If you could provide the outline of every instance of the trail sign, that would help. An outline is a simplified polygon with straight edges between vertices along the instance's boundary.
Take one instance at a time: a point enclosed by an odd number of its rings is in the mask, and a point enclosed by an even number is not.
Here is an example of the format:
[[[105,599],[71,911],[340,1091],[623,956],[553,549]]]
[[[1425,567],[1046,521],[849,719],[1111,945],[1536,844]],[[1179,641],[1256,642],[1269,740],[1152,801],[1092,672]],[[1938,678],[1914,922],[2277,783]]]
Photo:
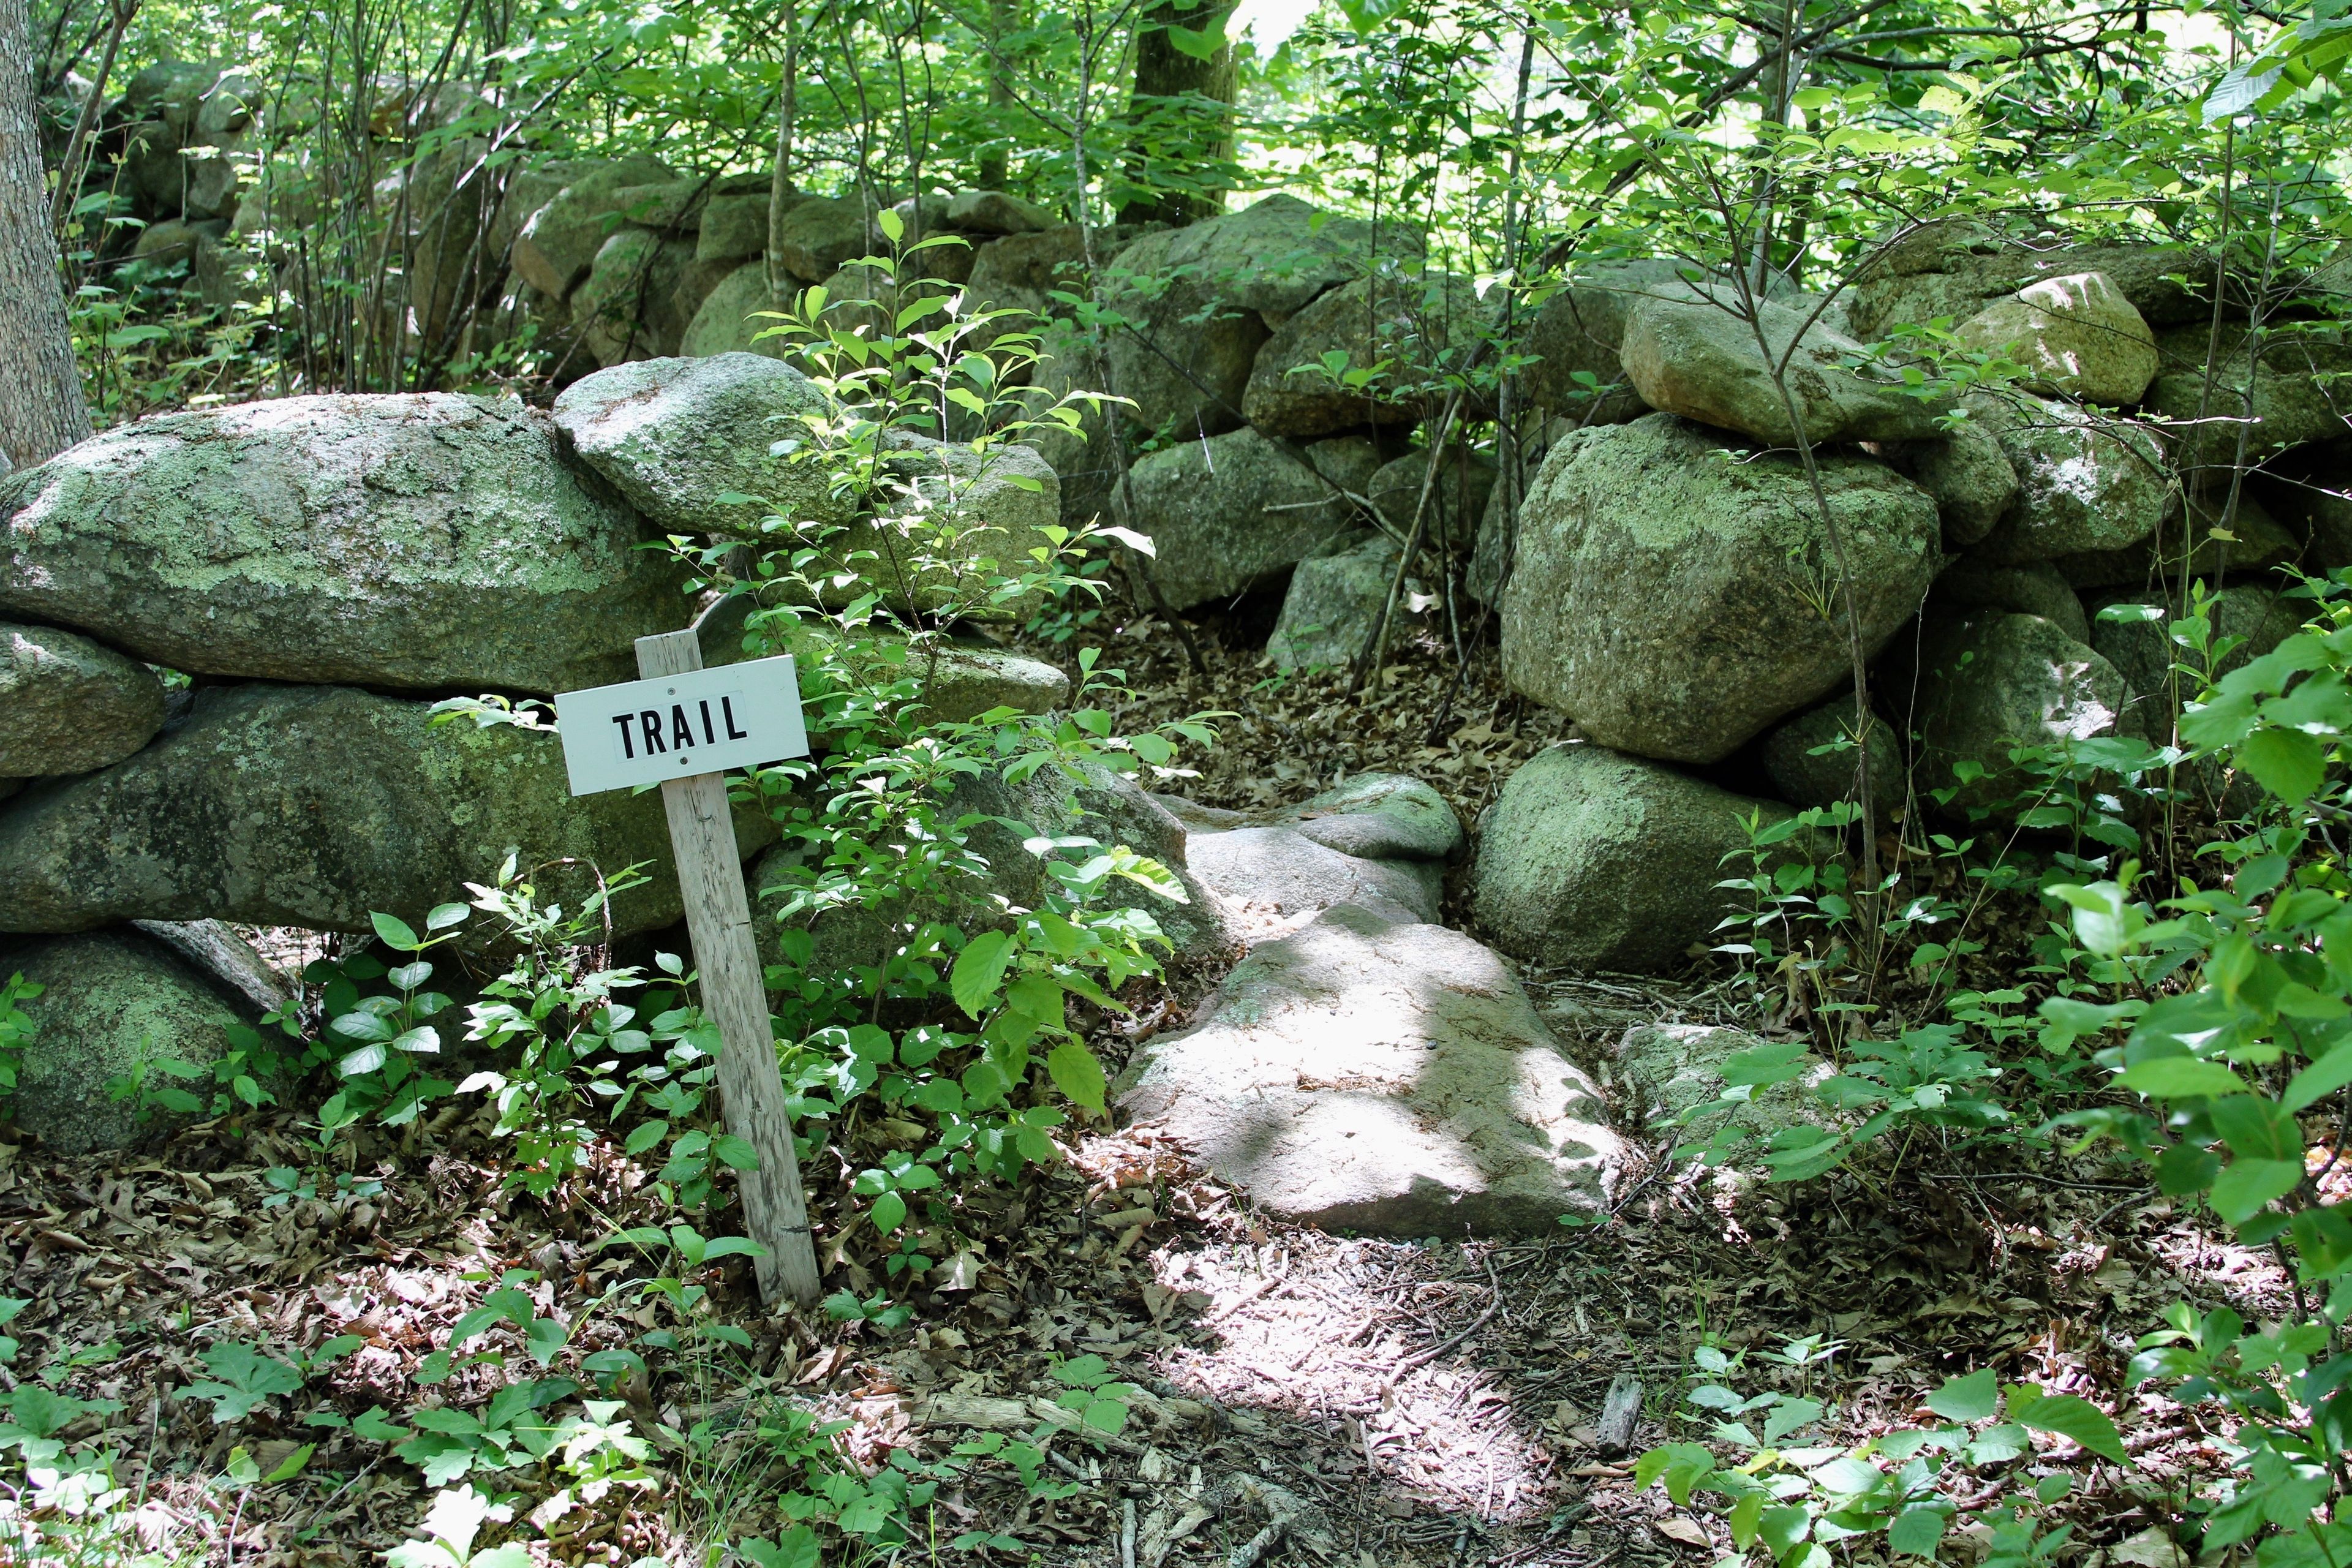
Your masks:
[[[572,795],[578,795],[747,767],[808,753],[793,658],[788,655],[713,668],[702,668],[561,694],[555,701]]]
[[[740,1173],[747,1232],[763,1250],[755,1270],[763,1300],[784,1296],[809,1310],[819,1300],[819,1278],[723,771],[808,752],[793,659],[788,656],[703,669],[699,633],[716,606],[686,630],[636,639],[640,680],[558,695],[557,710],[573,795],[660,783],[705,1010],[721,1037],[718,1079],[728,1131],[752,1147],[757,1167]]]

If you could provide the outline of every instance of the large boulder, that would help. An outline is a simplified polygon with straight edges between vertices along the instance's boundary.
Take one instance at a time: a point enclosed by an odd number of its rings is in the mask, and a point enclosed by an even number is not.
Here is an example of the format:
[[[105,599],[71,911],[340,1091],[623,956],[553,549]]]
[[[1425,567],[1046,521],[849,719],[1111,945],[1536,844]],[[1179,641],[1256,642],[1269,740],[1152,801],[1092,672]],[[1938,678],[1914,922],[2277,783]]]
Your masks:
[[[1257,312],[1236,304],[1213,277],[1181,267],[1171,259],[1171,246],[1190,230],[1161,230],[1140,237],[1119,253],[1111,270],[1115,282],[1107,303],[1122,320],[1105,340],[1109,390],[1134,402],[1125,416],[1147,431],[1194,437],[1234,430],[1244,423],[1244,393],[1269,330]]]
[[[1979,352],[2006,353],[2025,370],[2020,384],[2032,393],[2114,406],[2137,404],[2158,371],[2158,359],[2153,330],[2103,272],[2044,279],[1999,300],[1959,324],[1954,333],[1962,345]]]
[[[779,323],[754,313],[773,310],[765,260],[752,259],[732,269],[714,287],[693,314],[680,341],[678,352],[682,357],[701,358],[744,352],[781,361],[788,355],[787,340],[780,336],[761,338],[758,335]]]
[[[1424,388],[1449,369],[1461,369],[1454,344],[1473,342],[1485,310],[1468,279],[1434,271],[1420,276],[1382,273],[1353,280],[1318,298],[1283,323],[1256,356],[1241,405],[1251,425],[1269,434],[1307,440],[1369,425],[1412,425],[1420,420],[1432,399]],[[1360,384],[1350,384],[1349,375],[1370,376]]]
[[[1295,196],[1273,194],[1244,209],[1171,231],[1172,243],[1163,254],[1165,265],[1213,288],[1217,297],[1240,310],[1256,311],[1276,328],[1327,291],[1371,270],[1381,259],[1419,256],[1423,246],[1418,233],[1394,224],[1330,216]],[[1135,272],[1124,253],[1115,259],[1119,269]]]
[[[571,182],[557,195],[524,219],[509,252],[515,273],[554,299],[564,300],[586,276],[612,234],[619,191],[671,178],[671,171],[650,157],[633,157],[575,167]]]
[[[587,278],[577,287],[570,301],[572,320],[590,352],[604,365],[675,354],[692,316],[679,312],[679,288],[693,265],[691,241],[630,226],[616,231],[599,250]]]
[[[1056,226],[1057,215],[1044,207],[1003,191],[975,191],[961,193],[949,199],[945,214],[948,226],[966,232],[1002,236],[1010,236],[1043,231]]]
[[[1936,501],[1947,546],[1957,549],[1975,545],[1993,531],[2015,501],[2020,489],[2020,478],[1997,433],[2003,426],[2001,405],[1979,393],[1962,398],[1962,414],[1939,438],[1894,446],[1886,449],[1891,461]]]
[[[1932,604],[1967,609],[1990,608],[2036,616],[2051,621],[2078,641],[2091,642],[2090,627],[2082,602],[2063,572],[2052,563],[2038,562],[2011,566],[1991,564],[1971,558],[1954,563],[1937,578],[1929,596]]]
[[[824,474],[811,464],[781,462],[769,455],[772,443],[809,434],[804,419],[826,412],[825,398],[797,369],[755,353],[728,353],[707,357],[650,359],[613,366],[575,382],[555,399],[552,416],[579,456],[665,531],[714,531],[757,537],[761,519],[773,510],[793,521],[838,522],[845,510],[829,497]],[[745,502],[722,500],[730,493],[758,498]]]
[[[2210,319],[2215,266],[2211,256],[2171,246],[2125,244],[2060,245],[2011,243],[1964,220],[1925,226],[1871,259],[1849,291],[1849,331],[1864,341],[1879,340],[1899,325],[1926,325],[1938,318],[1962,323],[1995,301],[2045,279],[2096,272],[2108,278],[2125,301],[2153,326],[2179,325]]]
[[[1368,532],[1351,547],[1301,562],[1295,570],[1266,651],[1275,666],[1281,670],[1344,665],[1358,657],[1387,597],[1401,548],[1385,534]]]
[[[1924,621],[1915,660],[1907,650],[1888,689],[1893,695],[1912,694],[1909,728],[1920,738],[1916,781],[1922,790],[1950,788],[1963,762],[1982,771],[1968,786],[1971,798],[1990,798],[2023,782],[2011,754],[2016,747],[2060,748],[2087,739],[2143,731],[2124,678],[2106,658],[2042,617],[1997,610],[1933,613]]]
[[[1087,276],[1087,237],[1078,225],[1065,225],[1036,232],[1013,234],[979,247],[966,284],[968,302],[975,309],[1018,309],[1040,316],[1066,315],[1067,306],[1053,298],[1057,292],[1086,298],[1090,292]],[[1095,228],[1092,237],[1096,261],[1106,266],[1147,232],[1140,225],[1113,225]]]
[[[2147,700],[2142,706],[2160,711],[2176,662],[2195,670],[2201,660],[2195,650],[2174,643],[2169,629],[2179,607],[2163,602],[2121,599],[2104,606],[2084,640],[2117,670],[2130,691]],[[2273,586],[2244,583],[2213,594],[2207,608],[2213,647],[2229,638],[2239,645],[2214,663],[2211,674],[2215,679],[2273,650],[2300,628],[2316,606],[2310,598],[2288,598]],[[2194,700],[2200,683],[2195,675],[2183,675],[2180,696]]]
[[[1649,298],[1685,300],[1696,292],[1696,268],[1667,258],[1595,261],[1580,266],[1538,310],[1519,350],[1537,361],[1520,371],[1520,387],[1529,405],[1586,426],[1624,422],[1652,411],[1625,378],[1621,355],[1626,321],[1635,305]]]
[[[2144,541],[2179,510],[2176,488],[2158,437],[2141,425],[2063,403],[2028,398],[1986,416],[2018,478],[2018,494],[2000,524],[1974,546],[1975,556],[1989,563],[2013,564],[2083,552],[2117,550]]]
[[[646,543],[644,521],[560,454],[553,422],[518,405],[450,394],[299,397],[160,416],[110,430],[0,482],[0,609],[85,630],[141,658],[184,670],[279,680],[546,693],[634,678],[634,638],[675,628],[688,617],[683,569]]]
[[[1370,911],[1341,905],[1292,935],[1257,946],[1234,970],[1192,1030],[1152,1040],[1122,1077],[1116,1100],[1124,1116],[1156,1125],[1218,1176],[1244,1191],[1257,1207],[1293,1221],[1392,1236],[1555,1235],[1561,1215],[1602,1210],[1619,1149],[1600,1093],[1558,1047],[1506,963],[1472,939],[1438,924],[1391,922]]]
[[[37,1134],[52,1153],[79,1154],[130,1149],[164,1131],[162,1121],[142,1121],[136,1098],[117,1099],[110,1086],[132,1079],[152,1088],[184,1087],[163,1063],[205,1071],[234,1047],[229,1032],[247,1022],[237,998],[163,945],[134,931],[114,930],[58,938],[0,953],[0,975],[17,974],[44,989],[22,1006],[36,1033],[23,1055],[9,1105],[18,1130]]]
[[[1864,353],[1860,344],[1814,320],[1809,307],[1758,301],[1756,326],[1724,302],[1644,298],[1632,310],[1625,327],[1621,358],[1635,390],[1653,407],[1781,446],[1795,446],[1801,438],[1817,446],[1846,441],[1927,439],[1941,434],[1938,419],[1952,411],[1948,400],[1921,395],[1898,379],[1868,377],[1846,363]],[[1779,364],[1787,396],[1773,377]]]
[[[2339,323],[2286,323],[2253,334],[2243,324],[2225,322],[2217,341],[2209,327],[2183,327],[2159,336],[2162,370],[2147,392],[2147,408],[2173,426],[2178,465],[2184,470],[2260,464],[2289,447],[2345,437],[2352,419],[2352,346]]]
[[[1807,479],[1795,458],[1777,453],[1745,458],[1723,451],[1720,435],[1666,415],[1653,415],[1630,424],[1577,432],[1552,447],[1521,510],[1517,561],[1501,605],[1504,674],[1516,690],[1573,716],[1587,738],[1619,750],[1691,763],[1722,759],[1780,716],[1819,700],[1852,674],[1843,600],[1851,594],[1866,651],[1874,654],[1918,607],[1940,563],[1936,510],[1926,495],[1884,465],[1866,458],[1822,455],[1819,479],[1843,540],[1844,584]]]
[[[1310,464],[1318,448],[1297,449],[1250,427],[1210,438],[1182,442],[1147,456],[1134,465],[1130,474],[1134,527],[1152,539],[1157,553],[1150,569],[1160,593],[1173,611],[1239,595],[1354,534],[1354,506]]]
[[[86,637],[52,628],[0,622],[0,777],[77,774],[107,766],[138,751],[162,728],[166,711],[163,684],[150,668]]]
[[[1353,905],[1391,921],[1433,921],[1440,918],[1444,865],[1459,854],[1465,837],[1451,806],[1429,785],[1402,775],[1370,773],[1356,776],[1298,805],[1245,813],[1208,808],[1174,797],[1158,797],[1188,830],[1188,863],[1194,875],[1220,898],[1237,932],[1252,942],[1286,934],[1337,905]]]
[[[617,898],[612,910],[619,931],[658,929],[677,921],[683,909],[660,796],[617,792],[572,798],[557,737],[512,726],[433,722],[431,705],[345,688],[248,685],[200,690],[191,716],[123,763],[73,779],[34,786],[0,811],[0,931],[74,931],[124,920],[207,920],[366,932],[374,910],[418,923],[426,911],[490,875],[513,849],[545,893],[572,906],[595,885],[593,867],[610,876],[642,863],[651,881]],[[773,838],[766,816],[739,814],[738,835],[748,852]]]
[[[1791,815],[1783,805],[1740,796],[1654,763],[1588,744],[1568,742],[1539,752],[1513,773],[1483,819],[1471,892],[1478,925],[1507,952],[1533,962],[1586,971],[1664,973],[1682,967],[1692,946],[1706,942],[1725,916],[1742,911],[1739,894],[1717,885],[1744,869],[1725,860],[1751,843],[1748,822],[1768,826]]]
[[[856,197],[808,199],[790,207],[778,229],[775,257],[793,276],[812,282],[830,277],[845,263],[869,253],[870,239],[864,204]]]
[[[1859,801],[1864,758],[1876,825],[1882,830],[1905,802],[1906,792],[1902,748],[1891,727],[1874,714],[1868,718],[1863,744],[1856,744],[1856,717],[1851,690],[1787,720],[1768,731],[1759,748],[1761,764],[1780,799],[1802,807],[1828,807],[1845,801]]]

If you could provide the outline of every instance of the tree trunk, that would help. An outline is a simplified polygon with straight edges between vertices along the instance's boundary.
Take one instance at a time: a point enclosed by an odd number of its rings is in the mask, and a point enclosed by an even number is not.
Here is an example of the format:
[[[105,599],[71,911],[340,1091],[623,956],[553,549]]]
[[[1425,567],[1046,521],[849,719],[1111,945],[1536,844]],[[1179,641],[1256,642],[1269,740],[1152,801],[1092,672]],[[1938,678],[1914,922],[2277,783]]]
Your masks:
[[[991,72],[987,100],[992,112],[987,128],[988,141],[977,162],[978,189],[1003,190],[1008,181],[1009,163],[1003,133],[1015,101],[1004,51],[1014,19],[1012,0],[990,0],[989,11]]]
[[[783,14],[784,50],[781,69],[777,137],[771,184],[767,245],[764,258],[772,309],[788,309],[793,292],[780,260],[784,219],[794,202],[795,187],[790,172],[794,151],[799,50],[797,0],[787,0]]]
[[[0,0],[0,449],[16,468],[36,465],[91,434],[64,302],[59,256],[49,217],[34,91],[35,65],[26,0]]]
[[[1186,4],[1184,0],[1158,0],[1144,13],[1137,43],[1135,81],[1129,113],[1139,126],[1126,160],[1129,179],[1147,186],[1166,185],[1171,179],[1198,186],[1188,190],[1166,190],[1126,203],[1118,214],[1120,222],[1188,223],[1222,212],[1223,191],[1213,178],[1183,179],[1229,159],[1232,148],[1232,110],[1236,91],[1236,67],[1230,43],[1203,58],[1180,50],[1169,30],[1172,26],[1200,32],[1218,24],[1223,6]]]

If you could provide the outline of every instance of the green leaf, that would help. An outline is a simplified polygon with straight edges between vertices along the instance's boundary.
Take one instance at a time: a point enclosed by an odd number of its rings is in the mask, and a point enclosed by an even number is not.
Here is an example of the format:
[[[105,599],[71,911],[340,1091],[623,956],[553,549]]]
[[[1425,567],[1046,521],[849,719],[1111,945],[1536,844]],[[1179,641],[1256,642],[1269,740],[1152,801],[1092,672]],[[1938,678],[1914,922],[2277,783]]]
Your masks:
[[[2242,1224],[2262,1211],[2272,1201],[2294,1190],[2305,1173],[2301,1161],[2242,1158],[2233,1161],[2214,1181],[2207,1197],[2218,1216],[2233,1225]]]
[[[1926,1397],[1924,1403],[1933,1413],[1953,1421],[1972,1422],[1990,1418],[1998,1407],[1998,1388],[1993,1370],[1989,1368],[1951,1379]]]
[[[2249,1087],[2231,1069],[2221,1063],[2186,1056],[2168,1056],[2140,1060],[2122,1073],[2117,1081],[2124,1087],[2162,1099],[2186,1099],[2245,1094]]]
[[[470,913],[469,907],[464,903],[451,902],[437,906],[429,912],[425,920],[428,931],[438,931],[447,929],[464,921]]]
[[[759,1163],[757,1152],[746,1140],[733,1134],[722,1133],[713,1139],[710,1147],[712,1155],[730,1168],[740,1171],[757,1170]]]
[[[653,1121],[643,1124],[631,1131],[625,1142],[625,1153],[633,1156],[643,1152],[659,1142],[668,1134],[669,1123],[665,1121]]]
[[[2325,775],[2326,748],[2316,737],[2295,731],[2266,727],[2255,732],[2235,750],[2234,761],[2275,797],[2289,803],[2301,803],[2318,788]]]
[[[906,1220],[908,1207],[903,1196],[895,1191],[883,1194],[875,1199],[871,1208],[871,1216],[877,1232],[886,1236],[895,1233]]]
[[[970,1017],[978,1018],[989,1008],[1014,952],[1012,939],[1006,932],[991,931],[972,939],[958,956],[950,978],[952,999]]]
[[[2291,1113],[2297,1112],[2352,1081],[2352,1042],[2345,1042],[2294,1075],[2280,1100],[2281,1108]]]
[[[1099,1061],[1083,1042],[1073,1038],[1062,1040],[1047,1056],[1046,1068],[1057,1089],[1073,1102],[1097,1113],[1104,1112],[1107,1078]]]
[[[2120,1464],[2130,1464],[2118,1432],[2111,1419],[2095,1406],[2074,1394],[2045,1394],[2028,1384],[2010,1389],[2012,1417],[2021,1426],[2070,1438],[2089,1452]]]
[[[395,917],[383,912],[372,912],[371,920],[376,933],[387,945],[403,952],[415,952],[423,944],[412,928]]]
[[[1899,1554],[1933,1558],[1944,1535],[1947,1521],[1943,1512],[1931,1508],[1915,1507],[1901,1514],[1888,1528],[1888,1544],[1891,1551]]]

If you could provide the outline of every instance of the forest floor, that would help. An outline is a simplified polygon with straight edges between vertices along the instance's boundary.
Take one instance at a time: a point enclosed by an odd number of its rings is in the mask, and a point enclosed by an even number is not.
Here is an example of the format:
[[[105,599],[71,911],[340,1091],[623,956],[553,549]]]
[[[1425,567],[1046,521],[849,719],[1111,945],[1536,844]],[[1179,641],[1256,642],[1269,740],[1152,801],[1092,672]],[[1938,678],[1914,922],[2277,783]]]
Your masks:
[[[1073,1489],[1041,1500],[1001,1462],[971,1464],[943,1480],[927,1519],[937,1537],[847,1562],[958,1561],[943,1542],[973,1527],[1017,1539],[986,1559],[1116,1567],[1318,1561],[1359,1568],[1518,1563],[1609,1568],[1710,1562],[1731,1551],[1723,1525],[1634,1486],[1633,1456],[1694,1429],[1675,1418],[1695,1345],[1769,1348],[1820,1334],[1839,1349],[1810,1372],[1750,1370],[1752,1390],[1808,1381],[1841,1444],[1924,1419],[1922,1393],[1978,1366],[2084,1396],[2113,1411],[2138,1468],[2126,1474],[2048,1436],[2020,1463],[2030,1475],[2071,1468],[2084,1481],[2051,1515],[2078,1527],[2061,1561],[2177,1568],[2142,1532],[2168,1518],[2180,1472],[2219,1465],[2218,1436],[2167,1401],[2123,1387],[2131,1342],[2180,1296],[2264,1319],[2286,1307],[2284,1276],[2158,1195],[2137,1168],[2060,1158],[2032,1139],[1854,1167],[1797,1188],[1741,1184],[1676,1163],[1631,1124],[1645,1152],[1607,1223],[1529,1240],[1379,1240],[1319,1234],[1265,1217],[1139,1130],[1072,1129],[1063,1163],[961,1204],[975,1251],[910,1293],[916,1315],[902,1330],[762,1314],[740,1258],[701,1278],[750,1344],[685,1355],[685,1374],[621,1383],[625,1419],[656,1440],[653,1485],[575,1497],[533,1554],[566,1563],[705,1563],[699,1546],[775,1531],[775,1495],[807,1479],[773,1468],[756,1429],[795,1402],[848,1425],[833,1439],[844,1462],[869,1472],[897,1452],[929,1465],[981,1433],[1031,1430],[1069,1358],[1094,1354],[1137,1389],[1128,1426],[1108,1441],[1057,1436],[1044,1479]],[[33,1300],[15,1323],[21,1369],[76,1363],[62,1386],[121,1404],[125,1467],[149,1536],[225,1564],[369,1563],[415,1527],[430,1489],[381,1442],[304,1421],[307,1412],[478,1405],[504,1374],[478,1366],[427,1392],[411,1383],[421,1361],[501,1278],[513,1278],[584,1353],[673,1321],[638,1289],[645,1260],[603,1241],[625,1226],[662,1223],[642,1166],[606,1145],[584,1177],[545,1203],[504,1186],[508,1154],[470,1098],[404,1133],[367,1132],[337,1152],[352,1191],[282,1195],[263,1172],[316,1161],[294,1115],[184,1131],[163,1151],[116,1160],[53,1160],[26,1145],[0,1154],[0,1231],[14,1264],[0,1289]],[[1184,793],[1231,807],[1303,798],[1343,769],[1409,772],[1437,784],[1471,821],[1513,766],[1559,731],[1502,693],[1489,649],[1456,686],[1452,654],[1428,639],[1355,700],[1331,677],[1279,682],[1210,624],[1198,675],[1165,637],[1138,640],[1129,666],[1146,711],[1237,710]],[[1770,1021],[1727,972],[1679,983],[1528,978],[1571,1052],[1602,1076],[1617,1035],[1636,1021]],[[233,1426],[174,1389],[209,1373],[196,1353],[223,1339],[305,1348],[349,1332],[365,1346]],[[865,1294],[891,1288],[846,1194],[863,1131],[808,1173],[832,1279]],[[1626,1373],[1643,1383],[1643,1415],[1630,1452],[1602,1452],[1596,1426],[1606,1389]],[[215,1481],[242,1446],[264,1476],[311,1442],[320,1447],[292,1479],[235,1488]],[[523,1339],[501,1327],[486,1338],[522,1364]]]

